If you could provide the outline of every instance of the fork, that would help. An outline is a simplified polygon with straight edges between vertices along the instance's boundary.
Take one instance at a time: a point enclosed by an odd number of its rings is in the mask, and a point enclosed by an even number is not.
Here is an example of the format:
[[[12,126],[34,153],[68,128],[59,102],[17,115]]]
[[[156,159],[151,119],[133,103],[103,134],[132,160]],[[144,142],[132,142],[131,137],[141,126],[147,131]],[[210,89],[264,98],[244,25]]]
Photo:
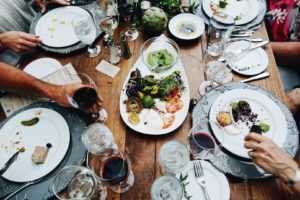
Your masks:
[[[202,188],[205,194],[207,200],[210,200],[210,198],[207,191],[205,181],[206,183],[205,179],[202,166],[201,163],[202,162],[198,160],[193,162],[193,166],[195,174],[195,177],[197,182]]]

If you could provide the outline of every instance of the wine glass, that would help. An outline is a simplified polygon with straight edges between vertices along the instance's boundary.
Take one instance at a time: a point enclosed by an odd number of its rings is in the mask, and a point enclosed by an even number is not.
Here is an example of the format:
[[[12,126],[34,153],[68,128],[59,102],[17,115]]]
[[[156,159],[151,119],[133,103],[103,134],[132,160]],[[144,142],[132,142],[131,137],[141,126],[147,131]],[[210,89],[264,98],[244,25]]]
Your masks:
[[[82,141],[84,145],[88,151],[90,153],[97,156],[102,156],[100,155],[105,154],[106,150],[111,148],[118,149],[118,146],[115,144],[113,135],[111,131],[106,125],[99,123],[95,123],[90,125],[85,129],[83,134],[82,135]]]
[[[220,84],[223,84],[231,81],[233,76],[231,71],[226,65],[226,63],[219,61],[220,56],[216,56],[212,55],[208,52],[205,53],[204,60],[205,70],[204,70],[206,81],[202,82],[199,87],[199,93],[202,95],[209,91]]]
[[[94,171],[97,176],[107,187],[111,188],[114,192],[121,193],[128,191],[133,185],[134,181],[134,175],[131,169],[131,164],[127,152],[124,153],[119,150],[111,148],[112,149],[106,149],[105,154],[103,154],[99,157],[88,158],[88,166]]]
[[[53,192],[55,196],[59,199],[64,200],[74,200],[83,199],[88,200],[98,198],[96,199],[104,200],[107,195],[107,189],[100,182],[92,171],[84,167],[80,166],[66,166],[55,176],[52,185]]]
[[[92,121],[96,121],[98,120],[101,122],[105,122],[107,119],[107,113],[105,109],[101,107],[100,111],[96,113],[95,112],[91,112],[95,106],[97,107],[99,103],[99,95],[98,93],[96,84],[94,82],[88,75],[79,73],[70,75],[73,83],[81,83],[80,87],[76,90],[69,90],[65,85],[64,90],[64,91],[68,101],[72,107],[84,112],[90,112],[92,113],[90,117]]]
[[[137,39],[139,35],[139,33],[136,28],[135,29],[132,25],[132,22],[134,17],[134,13],[136,12],[137,5],[137,1],[133,0],[121,0],[120,2],[119,0],[118,10],[120,14],[120,15],[124,20],[126,22],[129,24],[129,27],[125,30],[124,34],[126,35],[128,41],[133,41]]]
[[[222,147],[222,145],[224,141],[224,133],[223,129],[217,122],[209,120],[202,120],[200,121],[194,125],[188,133],[188,148],[192,155],[193,155],[194,159],[206,159],[204,160],[210,159],[216,155],[218,154]]]
[[[176,177],[167,175],[169,176],[167,176],[165,175],[160,177],[155,180],[151,187],[151,199],[154,200],[181,200],[183,196],[184,192],[183,186],[182,184]]]
[[[117,4],[115,0],[103,0],[105,1],[101,1],[100,4],[101,8],[105,15],[105,17],[100,20],[100,28],[112,38],[114,31],[117,27],[119,22],[119,15],[117,7]]]
[[[88,48],[86,54],[89,57],[97,57],[100,53],[101,49],[99,45],[96,45],[93,43],[96,38],[96,27],[94,21],[90,15],[79,15],[72,20],[72,24],[74,28],[75,33],[80,41],[83,43],[88,45]]]

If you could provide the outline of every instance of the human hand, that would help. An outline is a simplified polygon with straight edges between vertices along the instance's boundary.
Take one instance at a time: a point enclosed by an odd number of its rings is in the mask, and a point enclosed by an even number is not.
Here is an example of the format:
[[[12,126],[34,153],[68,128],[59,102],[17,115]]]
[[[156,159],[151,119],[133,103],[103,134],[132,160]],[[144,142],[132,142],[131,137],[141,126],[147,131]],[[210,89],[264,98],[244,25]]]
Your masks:
[[[30,51],[36,48],[37,46],[41,41],[41,40],[38,36],[31,34],[23,32],[15,31],[9,31],[1,34],[1,42],[5,48],[9,48],[17,52],[23,52]]]
[[[248,149],[252,149],[249,152],[249,156],[252,158],[253,162],[263,169],[265,171],[272,174],[276,175],[286,181],[290,180],[295,174],[298,167],[297,163],[285,152],[280,148],[269,138],[260,135],[255,133],[250,133],[245,137],[245,141],[244,146]]]
[[[58,86],[58,91],[54,92],[54,96],[51,98],[59,104],[66,107],[70,107],[71,106],[67,98],[66,94],[73,94],[79,89],[86,86],[80,83],[76,83],[74,84],[68,84],[64,86]],[[103,98],[98,93],[98,97],[97,101],[91,108],[84,110],[84,112],[89,113],[97,113],[100,111],[101,107],[101,103],[103,102]]]
[[[41,9],[41,11],[43,14],[46,10],[47,1],[43,0],[36,0],[36,2]],[[50,2],[59,4],[64,5],[70,5],[70,0],[50,0]]]
[[[300,106],[300,88],[296,88],[292,90],[286,94],[286,95],[288,102],[288,106],[290,110],[294,113],[295,113]]]

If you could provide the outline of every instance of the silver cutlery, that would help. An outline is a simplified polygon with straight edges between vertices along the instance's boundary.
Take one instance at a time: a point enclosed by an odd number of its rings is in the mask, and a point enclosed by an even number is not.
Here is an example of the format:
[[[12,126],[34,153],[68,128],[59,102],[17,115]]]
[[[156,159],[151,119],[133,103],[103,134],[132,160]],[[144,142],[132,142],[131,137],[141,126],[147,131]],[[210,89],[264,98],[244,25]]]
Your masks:
[[[207,191],[206,186],[204,174],[203,169],[201,163],[202,162],[198,160],[193,162],[193,166],[195,174],[195,177],[197,182],[202,188],[205,194],[207,200],[210,200],[210,198]]]
[[[265,72],[260,74],[259,74],[250,78],[245,79],[240,81],[241,83],[245,83],[251,81],[260,79],[265,78],[270,76],[270,73],[269,72]]]
[[[254,38],[252,39],[245,39],[246,41],[257,42],[262,42],[263,40],[263,38]],[[233,38],[229,39],[229,41],[238,41],[242,39],[240,38]]]
[[[18,151],[11,156],[11,157],[4,165],[0,170],[0,176],[2,176],[9,167],[17,158],[19,154],[19,151]]]
[[[39,182],[44,178],[42,176],[42,178],[32,181],[30,181],[26,183],[21,186],[16,190],[4,198],[3,200],[8,200],[17,194],[17,193],[31,185],[33,185]]]
[[[230,34],[230,37],[247,37],[251,36],[254,32],[255,31],[245,31],[241,32],[235,33]]]

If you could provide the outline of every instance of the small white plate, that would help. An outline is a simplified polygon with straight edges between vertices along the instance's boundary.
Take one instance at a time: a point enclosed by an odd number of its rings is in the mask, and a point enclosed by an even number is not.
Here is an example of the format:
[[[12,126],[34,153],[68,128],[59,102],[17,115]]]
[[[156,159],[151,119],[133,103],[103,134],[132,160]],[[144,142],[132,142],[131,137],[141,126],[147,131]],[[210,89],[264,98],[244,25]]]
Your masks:
[[[63,159],[68,149],[70,140],[70,133],[69,128],[64,118],[59,114],[51,109],[41,108],[32,108],[24,111],[15,116],[8,121],[5,124],[0,131],[0,167],[4,164],[18,148],[25,147],[25,152],[19,154],[17,160],[13,163],[11,165],[3,175],[5,179],[16,182],[25,182],[38,179],[50,173]],[[45,147],[47,143],[51,143],[52,146],[49,150],[48,154],[44,163],[37,165],[31,160],[31,156],[36,146],[41,146]],[[22,126],[21,121],[33,119],[31,118],[38,117],[40,122],[32,126]],[[38,111],[41,115],[36,115]]]
[[[41,37],[42,43],[48,46],[52,47],[56,47],[56,48],[69,46],[79,42],[79,40],[76,35],[73,27],[72,22],[73,18],[79,15],[91,15],[87,11],[79,7],[73,6],[68,6],[64,7],[60,7],[52,10],[48,12],[40,18],[36,25],[35,30],[35,34]]]
[[[23,70],[24,71],[29,74],[39,79],[41,79],[49,75],[62,68],[62,66],[60,62],[54,59],[50,58],[43,58],[35,60],[27,65]]]
[[[206,186],[209,196],[211,200],[229,200],[230,196],[230,189],[228,181],[224,174],[223,174],[212,166],[209,162],[205,161],[201,161],[201,162],[203,169],[206,182]],[[177,178],[180,179],[181,173],[183,177],[187,175],[188,175],[187,179],[183,182],[186,183],[190,183],[185,186],[186,192],[188,196],[191,196],[190,200],[206,200],[205,195],[200,185],[196,182],[195,175],[193,167],[193,161],[192,161],[188,163],[188,164],[182,172],[176,175]],[[187,199],[183,196],[182,200],[186,200]]]
[[[199,37],[203,34],[205,27],[204,23],[202,19],[196,15],[192,14],[184,13],[185,14],[181,14],[177,15],[170,20],[168,26],[171,33],[176,37],[180,39],[186,40],[190,40],[195,39]]]
[[[286,139],[287,135],[287,125],[285,117],[283,113],[276,103],[267,96],[262,94],[258,91],[247,89],[235,89],[226,92],[219,96],[214,102],[211,107],[209,115],[209,120],[216,121],[217,114],[221,111],[229,112],[230,107],[230,103],[235,102],[242,100],[247,101],[250,105],[251,109],[254,113],[258,115],[257,119],[261,122],[267,123],[270,127],[269,131],[262,134],[265,136],[270,138],[280,147],[282,147]],[[244,140],[245,136],[249,133],[250,129],[246,122],[240,122],[236,123],[241,131],[241,134],[232,134],[226,133],[226,128],[224,131],[224,141],[223,145],[225,149],[238,156],[245,158],[250,158],[248,154],[249,150],[244,147]],[[217,134],[213,127],[212,128],[217,140],[221,140],[219,139],[220,134]]]
[[[227,0],[228,4],[225,8],[218,8],[217,10],[222,13],[226,14],[232,18],[226,17],[228,18],[216,17],[216,19],[220,22],[226,24],[231,24],[233,19],[240,15],[241,19],[235,21],[235,25],[240,25],[245,24],[253,20],[258,15],[259,9],[258,1],[256,0],[243,0],[239,1],[235,0]],[[203,5],[203,9],[206,14],[210,17],[212,17],[214,12],[211,8],[211,4],[219,5],[219,0],[204,0],[202,1]]]
[[[250,50],[247,52],[245,53],[247,54],[240,59],[229,65],[232,69],[234,71],[240,74],[247,75],[249,76],[259,74],[263,72],[267,67],[269,63],[268,55],[267,54],[264,49],[260,48],[255,48],[257,49]],[[234,47],[234,44],[236,44],[240,42],[235,42],[232,47]]]

